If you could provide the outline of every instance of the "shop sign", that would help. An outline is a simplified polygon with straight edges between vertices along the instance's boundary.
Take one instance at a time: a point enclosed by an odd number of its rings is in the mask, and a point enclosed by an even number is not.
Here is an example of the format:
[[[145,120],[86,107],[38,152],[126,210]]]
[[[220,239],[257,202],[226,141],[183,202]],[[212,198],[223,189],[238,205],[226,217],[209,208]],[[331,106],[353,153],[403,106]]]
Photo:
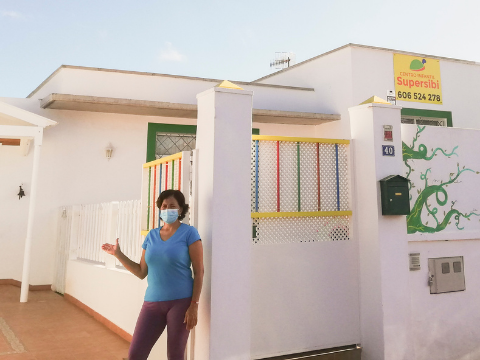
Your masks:
[[[395,84],[396,100],[418,102],[436,104],[443,104],[441,87],[440,68],[439,60],[399,54],[394,54],[394,68]]]

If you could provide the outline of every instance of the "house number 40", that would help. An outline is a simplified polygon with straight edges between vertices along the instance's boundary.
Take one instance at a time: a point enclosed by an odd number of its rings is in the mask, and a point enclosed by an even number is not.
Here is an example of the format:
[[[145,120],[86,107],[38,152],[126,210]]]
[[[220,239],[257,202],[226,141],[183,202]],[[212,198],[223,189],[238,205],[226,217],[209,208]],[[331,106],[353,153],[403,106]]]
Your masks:
[[[393,145],[382,145],[382,152],[383,156],[395,156],[395,150]]]

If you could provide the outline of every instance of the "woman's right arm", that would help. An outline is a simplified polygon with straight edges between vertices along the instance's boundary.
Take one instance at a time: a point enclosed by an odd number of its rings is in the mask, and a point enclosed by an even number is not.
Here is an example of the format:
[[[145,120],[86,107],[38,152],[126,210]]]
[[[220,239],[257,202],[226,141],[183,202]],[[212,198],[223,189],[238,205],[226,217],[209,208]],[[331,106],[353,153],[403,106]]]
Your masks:
[[[139,264],[129,259],[126,255],[121,252],[120,247],[118,243],[118,238],[115,245],[109,244],[102,244],[102,250],[116,257],[124,267],[134,275],[142,279],[146,277],[148,273],[148,267],[145,261],[145,249],[143,249],[142,256]]]

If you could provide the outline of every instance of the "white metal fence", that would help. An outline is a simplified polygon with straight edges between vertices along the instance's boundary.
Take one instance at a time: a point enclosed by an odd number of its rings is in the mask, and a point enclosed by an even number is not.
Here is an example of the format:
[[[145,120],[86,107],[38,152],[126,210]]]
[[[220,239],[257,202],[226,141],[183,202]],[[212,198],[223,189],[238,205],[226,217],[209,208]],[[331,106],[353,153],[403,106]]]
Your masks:
[[[141,218],[142,212],[140,200],[136,200],[132,201],[118,202],[118,211],[116,227],[116,233],[115,238],[119,238],[120,247],[123,253],[132,260],[138,263],[140,262],[142,251],[141,245],[142,245],[144,236],[142,236],[140,232],[141,228]]]
[[[57,292],[64,293],[66,264],[68,259],[80,259],[105,264],[108,256],[101,248],[102,244],[107,243],[115,244],[115,238],[119,238],[120,248],[125,255],[135,262],[140,262],[142,251],[141,247],[143,240],[141,233],[141,201],[137,200],[125,201],[63,207],[59,211],[57,226],[57,253],[55,265],[55,274],[54,287]],[[110,262],[114,266],[122,266],[116,259]]]

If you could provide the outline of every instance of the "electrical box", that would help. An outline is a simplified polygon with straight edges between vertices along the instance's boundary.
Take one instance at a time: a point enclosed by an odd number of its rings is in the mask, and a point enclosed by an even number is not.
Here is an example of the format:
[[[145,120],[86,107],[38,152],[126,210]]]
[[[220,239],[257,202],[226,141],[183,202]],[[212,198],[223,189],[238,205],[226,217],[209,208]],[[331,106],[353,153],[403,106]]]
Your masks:
[[[380,184],[382,208],[382,215],[410,215],[409,185],[409,179],[406,178],[399,175],[392,175],[380,180]]]
[[[464,266],[463,256],[457,256],[459,257],[454,257],[432,258],[428,259],[430,294],[436,294],[448,292],[462,291],[466,289],[465,285]]]

